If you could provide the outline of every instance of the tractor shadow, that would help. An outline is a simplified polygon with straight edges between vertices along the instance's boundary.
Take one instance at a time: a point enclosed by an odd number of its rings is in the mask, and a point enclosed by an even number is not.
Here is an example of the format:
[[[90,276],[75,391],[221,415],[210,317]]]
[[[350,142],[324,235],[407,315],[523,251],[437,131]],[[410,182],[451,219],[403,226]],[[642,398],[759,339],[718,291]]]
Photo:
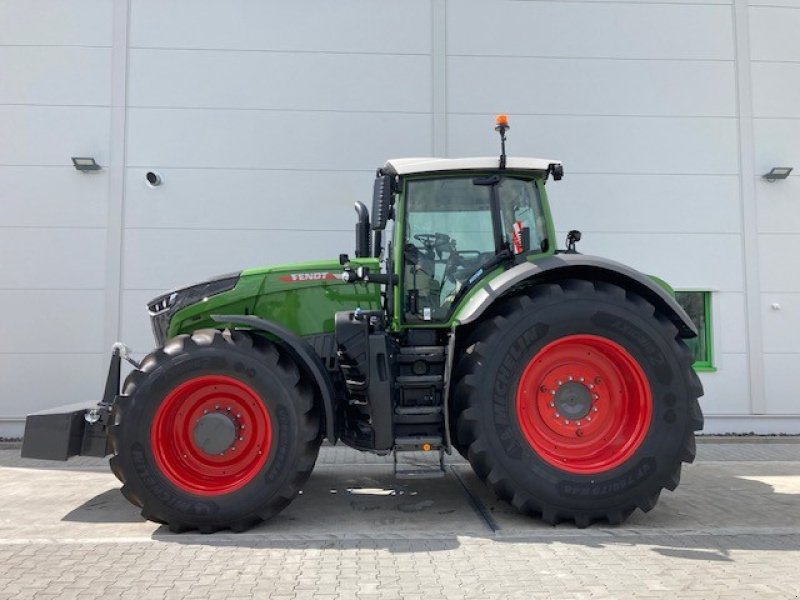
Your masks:
[[[383,549],[393,552],[429,552],[456,549],[464,538],[486,539],[503,543],[562,544],[592,548],[644,545],[663,558],[715,562],[730,562],[732,550],[800,550],[800,463],[709,463],[686,466],[682,485],[673,493],[665,492],[656,508],[647,514],[637,510],[625,524],[614,527],[602,522],[581,531],[569,522],[552,527],[535,518],[518,514],[510,505],[496,498],[466,466],[452,466],[444,479],[398,483],[390,469],[373,467],[321,468],[314,473],[300,496],[282,514],[244,534],[220,533],[208,536],[171,534],[164,526],[153,533],[153,538],[170,543],[261,548],[292,548]]]
[[[95,496],[70,512],[63,517],[61,521],[83,523],[140,523],[142,519],[139,509],[128,502],[116,487]]]
[[[443,551],[458,548],[464,538],[492,540],[499,543],[562,544],[592,548],[644,545],[664,559],[727,562],[735,550],[800,550],[800,461],[702,462],[685,466],[681,486],[674,492],[664,492],[657,507],[648,514],[636,511],[624,525],[614,527],[602,521],[582,531],[569,522],[553,527],[536,518],[520,515],[508,504],[496,498],[463,462],[451,464],[444,478],[421,480],[395,480],[390,464],[322,464],[317,467],[301,493],[288,508],[268,522],[239,535],[226,531],[204,536],[195,532],[172,534],[164,525],[150,530],[152,539],[162,542],[191,545],[278,549],[382,549],[397,553]],[[138,510],[123,498],[115,484],[64,515],[62,521],[88,524],[143,523]]]

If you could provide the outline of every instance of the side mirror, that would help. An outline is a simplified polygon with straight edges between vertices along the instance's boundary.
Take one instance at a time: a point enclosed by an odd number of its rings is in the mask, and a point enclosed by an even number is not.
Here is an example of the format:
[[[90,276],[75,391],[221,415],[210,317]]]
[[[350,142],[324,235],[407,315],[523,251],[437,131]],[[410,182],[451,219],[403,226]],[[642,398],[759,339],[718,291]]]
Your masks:
[[[362,202],[356,201],[354,207],[358,216],[358,220],[355,227],[356,242],[355,255],[358,258],[369,257],[371,246],[371,235],[368,209]]]
[[[392,184],[393,176],[379,173],[376,177],[374,185],[372,215],[373,219],[372,230],[381,230],[385,229],[390,214],[392,198]]]

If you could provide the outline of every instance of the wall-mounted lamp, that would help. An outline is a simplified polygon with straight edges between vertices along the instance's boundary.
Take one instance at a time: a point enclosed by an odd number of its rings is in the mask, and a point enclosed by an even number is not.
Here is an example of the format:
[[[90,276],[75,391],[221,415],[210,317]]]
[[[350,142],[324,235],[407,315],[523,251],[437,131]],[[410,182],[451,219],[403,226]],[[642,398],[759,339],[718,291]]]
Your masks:
[[[789,176],[793,169],[792,167],[773,167],[770,171],[762,176],[766,180],[769,182],[772,182],[785,179]]]
[[[70,157],[76,170],[83,172],[90,172],[100,170],[101,166],[97,163],[93,157]]]

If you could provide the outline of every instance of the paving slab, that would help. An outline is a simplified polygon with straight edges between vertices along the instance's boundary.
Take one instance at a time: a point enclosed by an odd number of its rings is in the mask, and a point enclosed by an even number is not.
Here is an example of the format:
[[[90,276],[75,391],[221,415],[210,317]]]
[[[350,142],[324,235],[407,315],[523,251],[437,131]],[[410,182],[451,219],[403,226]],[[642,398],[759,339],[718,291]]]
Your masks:
[[[62,463],[20,459],[17,449],[0,450],[0,599],[79,598],[276,598],[436,599],[577,598],[799,598],[800,588],[795,572],[800,556],[800,444],[698,444],[698,462],[685,466],[682,484],[674,493],[664,492],[658,506],[648,514],[637,512],[621,527],[597,526],[580,531],[568,523],[554,527],[518,514],[488,491],[459,456],[450,457],[446,477],[436,480],[398,481],[393,477],[390,459],[357,453],[342,447],[322,448],[318,465],[300,497],[276,518],[244,534],[172,534],[159,525],[142,521],[136,508],[125,502],[104,460],[82,458]]]

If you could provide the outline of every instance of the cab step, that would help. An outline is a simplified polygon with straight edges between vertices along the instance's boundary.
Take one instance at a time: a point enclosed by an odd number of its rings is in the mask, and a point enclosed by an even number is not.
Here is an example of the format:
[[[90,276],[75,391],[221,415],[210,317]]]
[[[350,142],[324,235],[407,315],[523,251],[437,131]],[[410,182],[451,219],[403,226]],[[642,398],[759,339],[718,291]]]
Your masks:
[[[400,406],[395,408],[395,413],[398,415],[430,415],[439,414],[443,411],[441,406],[412,406],[404,407]]]
[[[394,474],[399,479],[417,479],[442,477],[445,473],[444,458],[444,449],[441,436],[408,436],[395,438],[394,461]]]

